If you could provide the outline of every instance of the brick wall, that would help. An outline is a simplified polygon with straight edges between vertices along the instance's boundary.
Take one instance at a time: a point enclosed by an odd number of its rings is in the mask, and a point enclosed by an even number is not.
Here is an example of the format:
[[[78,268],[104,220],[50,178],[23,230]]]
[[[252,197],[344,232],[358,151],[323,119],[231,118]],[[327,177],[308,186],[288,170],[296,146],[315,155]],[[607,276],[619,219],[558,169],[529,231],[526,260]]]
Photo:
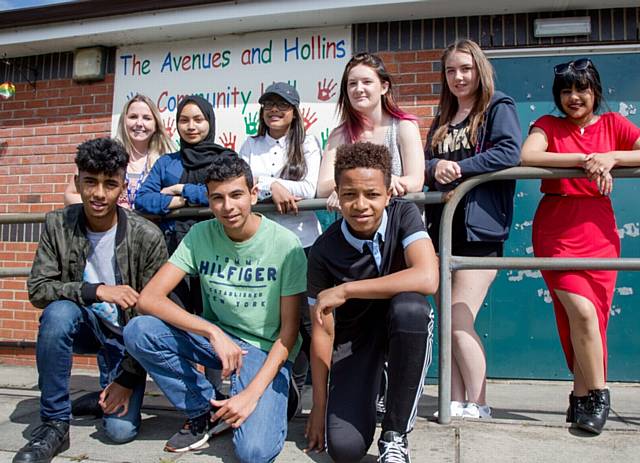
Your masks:
[[[384,62],[388,72],[392,75],[394,82],[395,98],[403,109],[419,117],[419,123],[422,140],[424,141],[437,107],[440,93],[440,58],[443,50],[425,50],[421,51],[389,52],[377,52]]]
[[[14,98],[0,102],[0,213],[27,213],[46,212],[62,206],[63,192],[76,170],[73,162],[76,146],[87,139],[107,135],[110,131],[113,90],[113,74],[109,74],[104,81],[88,84],[77,84],[68,78],[37,81],[35,89],[27,82],[16,83],[16,94]],[[31,306],[28,301],[24,278],[0,279],[0,341],[34,341],[37,335],[39,311]],[[28,237],[21,226],[21,233],[12,233],[18,228],[9,229],[5,226],[0,243],[0,267],[30,266],[37,243],[37,235]],[[33,364],[33,350],[29,349],[0,347],[0,360],[17,364]],[[90,358],[81,358],[78,363],[93,364]]]

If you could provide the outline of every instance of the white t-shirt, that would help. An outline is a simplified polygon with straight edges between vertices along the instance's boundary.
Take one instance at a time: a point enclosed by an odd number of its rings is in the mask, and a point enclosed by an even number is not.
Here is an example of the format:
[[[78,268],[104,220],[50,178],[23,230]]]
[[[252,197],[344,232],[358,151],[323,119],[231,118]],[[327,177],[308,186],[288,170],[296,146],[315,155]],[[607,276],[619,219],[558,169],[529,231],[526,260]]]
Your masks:
[[[102,283],[109,286],[116,285],[116,269],[115,240],[117,228],[117,224],[105,232],[94,232],[87,230],[86,236],[90,243],[91,247],[86,263],[83,279],[89,283]],[[104,302],[97,302],[87,307],[91,310],[113,331],[118,333],[122,333],[122,327],[119,320],[119,310],[116,304]]]
[[[259,179],[259,190],[262,194],[270,193],[271,184],[276,181],[286,188],[292,195],[307,199],[315,198],[321,158],[321,148],[316,138],[310,134],[306,136],[302,148],[307,166],[307,175],[298,181],[280,179],[280,175],[286,163],[288,147],[287,136],[276,139],[267,134],[262,137],[249,137],[239,151],[239,155],[250,165],[254,179]],[[300,211],[297,215],[287,214],[269,213],[264,215],[297,234],[304,248],[311,246],[315,240],[321,233],[321,226],[314,212],[310,211]]]

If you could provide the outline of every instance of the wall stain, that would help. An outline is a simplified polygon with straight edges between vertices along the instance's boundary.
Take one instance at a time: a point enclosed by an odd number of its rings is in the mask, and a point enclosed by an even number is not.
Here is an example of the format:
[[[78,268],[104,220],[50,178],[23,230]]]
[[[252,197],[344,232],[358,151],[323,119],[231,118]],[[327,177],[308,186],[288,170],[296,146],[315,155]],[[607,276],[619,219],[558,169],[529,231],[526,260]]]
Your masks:
[[[640,236],[640,232],[639,223],[628,223],[621,226],[623,227],[618,229],[618,233],[621,240],[626,236],[633,238]]]
[[[542,273],[538,270],[520,270],[516,271],[510,271],[507,273],[508,281],[514,282],[518,282],[522,281],[525,277],[528,278],[542,278]]]

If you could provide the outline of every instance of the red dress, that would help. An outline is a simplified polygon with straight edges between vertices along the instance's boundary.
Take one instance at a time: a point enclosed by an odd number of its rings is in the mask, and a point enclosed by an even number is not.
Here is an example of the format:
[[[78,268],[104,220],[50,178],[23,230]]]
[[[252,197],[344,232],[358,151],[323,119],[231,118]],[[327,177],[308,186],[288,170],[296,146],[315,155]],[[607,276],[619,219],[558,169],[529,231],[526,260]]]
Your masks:
[[[533,223],[533,247],[535,257],[581,257],[616,258],[620,256],[620,242],[610,198],[598,192],[596,185],[585,178],[542,180],[541,190],[545,195],[538,206]],[[586,154],[619,150],[631,150],[634,144],[640,137],[640,130],[618,113],[606,113],[582,132],[578,126],[563,118],[543,116],[533,124],[545,132],[548,142],[547,152],[560,153],[582,153]],[[590,300],[596,308],[603,348],[605,375],[607,354],[606,331],[617,275],[617,271],[581,270],[577,271],[542,271],[543,277],[549,289],[554,305],[558,331],[569,369],[573,371],[574,358],[570,335],[569,322],[564,308],[555,294],[556,289],[580,295]]]

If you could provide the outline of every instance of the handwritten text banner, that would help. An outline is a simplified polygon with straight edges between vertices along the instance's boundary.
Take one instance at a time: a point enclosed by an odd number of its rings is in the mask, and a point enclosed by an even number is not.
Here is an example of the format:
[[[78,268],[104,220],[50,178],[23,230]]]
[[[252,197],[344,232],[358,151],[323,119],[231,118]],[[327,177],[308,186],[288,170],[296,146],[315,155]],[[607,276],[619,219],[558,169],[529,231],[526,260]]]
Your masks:
[[[178,104],[186,95],[199,94],[213,105],[216,116],[216,141],[237,151],[247,137],[257,133],[259,108],[258,100],[268,85],[277,81],[285,81],[296,87],[301,97],[300,109],[308,131],[325,144],[329,132],[337,123],[335,109],[341,76],[346,64],[351,57],[351,32],[349,26],[316,30],[307,29],[265,32],[241,35],[233,35],[159,44],[122,47],[117,50],[112,129],[115,136],[119,113],[128,99],[138,92],[149,96],[158,106],[166,129],[173,139],[178,140],[175,117]]]

